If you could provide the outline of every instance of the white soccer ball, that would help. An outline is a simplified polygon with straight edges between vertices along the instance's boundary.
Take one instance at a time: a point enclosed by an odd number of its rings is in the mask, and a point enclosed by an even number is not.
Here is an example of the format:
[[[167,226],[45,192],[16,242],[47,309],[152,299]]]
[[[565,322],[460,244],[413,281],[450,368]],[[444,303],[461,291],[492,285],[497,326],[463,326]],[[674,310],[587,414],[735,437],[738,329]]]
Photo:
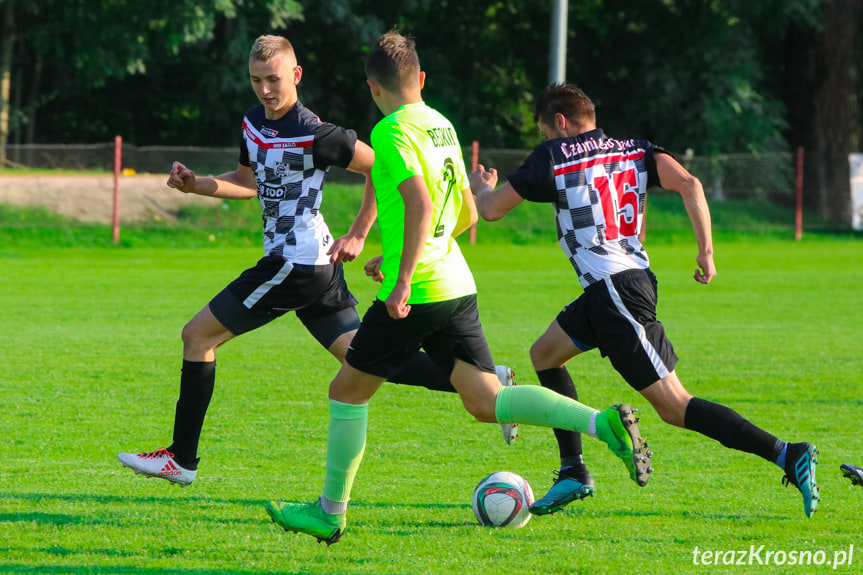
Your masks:
[[[472,500],[473,513],[480,524],[486,526],[519,528],[525,525],[530,519],[529,507],[534,501],[534,496],[531,488],[527,481],[517,474],[511,472],[501,471],[489,475],[482,479],[474,490]]]

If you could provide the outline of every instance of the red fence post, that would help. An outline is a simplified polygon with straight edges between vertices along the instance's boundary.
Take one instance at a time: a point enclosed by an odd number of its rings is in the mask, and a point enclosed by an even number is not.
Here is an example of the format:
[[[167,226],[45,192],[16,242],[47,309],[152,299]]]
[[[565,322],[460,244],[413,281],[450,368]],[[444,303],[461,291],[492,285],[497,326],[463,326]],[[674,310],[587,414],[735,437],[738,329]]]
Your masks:
[[[112,228],[113,243],[117,244],[119,241],[120,224],[119,219],[119,179],[121,171],[122,139],[120,135],[115,136],[114,155],[114,178],[113,201],[113,230]]]
[[[803,198],[803,170],[804,148],[798,146],[796,160],[796,195],[795,218],[795,240],[802,240],[802,235]]]
[[[478,141],[472,141],[472,148],[471,171],[477,170],[478,162],[479,145]],[[469,236],[470,244],[476,244],[476,225],[473,225],[469,230]]]

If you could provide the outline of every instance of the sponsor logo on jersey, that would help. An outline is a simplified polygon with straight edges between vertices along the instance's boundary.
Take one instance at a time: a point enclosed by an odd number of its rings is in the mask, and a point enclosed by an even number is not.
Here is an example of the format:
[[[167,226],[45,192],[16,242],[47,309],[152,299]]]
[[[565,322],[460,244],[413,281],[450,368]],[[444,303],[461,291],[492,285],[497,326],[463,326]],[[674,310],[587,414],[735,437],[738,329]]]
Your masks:
[[[270,137],[275,137],[278,135],[278,131],[270,128],[264,127],[263,126],[260,130],[263,135]]]
[[[281,199],[285,197],[287,192],[286,186],[272,186],[265,183],[260,183],[259,181],[258,188],[259,196],[268,199]]]
[[[283,177],[287,175],[289,171],[289,166],[284,163],[276,163],[273,169],[275,174],[281,177]]]

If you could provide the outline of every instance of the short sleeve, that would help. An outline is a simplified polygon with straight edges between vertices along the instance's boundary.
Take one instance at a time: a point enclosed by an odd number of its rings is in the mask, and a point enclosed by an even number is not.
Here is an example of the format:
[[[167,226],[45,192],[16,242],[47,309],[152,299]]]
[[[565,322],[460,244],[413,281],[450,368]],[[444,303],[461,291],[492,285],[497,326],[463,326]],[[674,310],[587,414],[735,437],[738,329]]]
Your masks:
[[[552,159],[546,147],[540,146],[533,151],[519,168],[508,177],[508,181],[519,195],[529,201],[538,202],[557,202],[557,194],[555,184]]]
[[[372,133],[372,146],[375,152],[375,163],[385,171],[392,182],[398,184],[415,175],[424,175],[424,170],[411,142],[406,134],[389,124],[381,122],[375,128]]]
[[[238,161],[240,165],[248,167],[252,166],[251,165],[247,143],[244,137],[241,141]]]
[[[337,166],[346,169],[354,157],[357,135],[355,131],[327,123],[322,123],[315,132],[313,152],[313,161],[316,168],[323,170],[331,166]]]
[[[647,171],[648,178],[647,183],[647,188],[658,187],[662,187],[658,174],[655,156],[658,153],[666,154],[674,158],[673,154],[661,147],[653,145],[649,142],[644,142],[644,148],[646,151],[646,159],[645,164]]]

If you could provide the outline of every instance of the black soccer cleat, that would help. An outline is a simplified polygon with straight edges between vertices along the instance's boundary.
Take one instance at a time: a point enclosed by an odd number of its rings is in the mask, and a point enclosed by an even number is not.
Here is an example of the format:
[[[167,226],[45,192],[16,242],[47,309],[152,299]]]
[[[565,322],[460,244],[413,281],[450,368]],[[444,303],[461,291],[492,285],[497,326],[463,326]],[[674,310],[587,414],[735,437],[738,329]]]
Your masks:
[[[849,463],[845,463],[840,466],[840,470],[842,471],[843,477],[847,478],[851,480],[852,485],[863,486],[863,468]]]

